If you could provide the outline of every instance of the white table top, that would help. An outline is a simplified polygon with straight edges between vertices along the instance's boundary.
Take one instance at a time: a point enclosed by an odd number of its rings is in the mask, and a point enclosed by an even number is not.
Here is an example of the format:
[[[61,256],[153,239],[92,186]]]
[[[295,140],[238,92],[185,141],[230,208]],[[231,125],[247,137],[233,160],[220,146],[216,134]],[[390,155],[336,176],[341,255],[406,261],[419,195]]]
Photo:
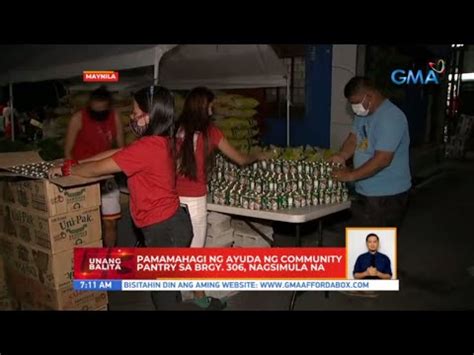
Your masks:
[[[347,209],[351,207],[351,201],[341,203],[320,205],[318,206],[311,206],[300,208],[296,208],[274,211],[253,210],[210,203],[207,204],[208,211],[212,211],[222,213],[268,220],[290,223],[302,223],[310,221]]]

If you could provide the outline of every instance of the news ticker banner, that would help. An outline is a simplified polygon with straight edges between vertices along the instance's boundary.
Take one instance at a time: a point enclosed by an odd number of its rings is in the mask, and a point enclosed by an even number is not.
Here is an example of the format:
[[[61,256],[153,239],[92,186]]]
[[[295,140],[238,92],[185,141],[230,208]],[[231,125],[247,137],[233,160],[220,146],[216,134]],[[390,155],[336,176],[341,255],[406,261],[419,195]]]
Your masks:
[[[198,290],[317,290],[378,290],[395,291],[399,289],[398,280],[348,280],[346,273],[346,248],[341,248],[74,248],[74,286],[75,290],[122,291]]]

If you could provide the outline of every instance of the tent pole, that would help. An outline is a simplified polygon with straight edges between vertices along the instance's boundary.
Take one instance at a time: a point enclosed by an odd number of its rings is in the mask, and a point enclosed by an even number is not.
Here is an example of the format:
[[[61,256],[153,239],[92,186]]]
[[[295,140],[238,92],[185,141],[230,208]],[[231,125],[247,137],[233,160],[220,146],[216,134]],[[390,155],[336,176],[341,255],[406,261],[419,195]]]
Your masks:
[[[287,122],[287,145],[289,148],[290,144],[290,83],[289,76],[287,76],[286,94],[287,108],[286,114]]]
[[[11,140],[14,141],[15,139],[15,132],[14,111],[13,92],[13,85],[11,81],[9,84],[9,98],[10,114],[11,134]]]
[[[160,56],[159,50],[160,52],[160,50],[157,46],[155,49],[155,55],[154,68],[153,85],[158,85],[159,66]]]

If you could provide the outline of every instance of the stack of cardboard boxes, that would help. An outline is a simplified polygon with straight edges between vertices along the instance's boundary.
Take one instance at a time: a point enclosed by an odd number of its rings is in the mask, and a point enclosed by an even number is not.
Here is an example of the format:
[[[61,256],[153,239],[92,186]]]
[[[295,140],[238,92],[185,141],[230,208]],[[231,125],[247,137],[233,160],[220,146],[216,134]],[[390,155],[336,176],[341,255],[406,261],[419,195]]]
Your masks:
[[[8,173],[10,166],[33,162],[40,159],[36,153],[0,153],[0,168],[4,177],[0,177],[0,253],[5,260],[7,281],[11,296],[26,310],[95,310],[104,309],[107,304],[107,294],[103,292],[74,291],[72,283],[74,266],[73,259],[73,247],[102,247],[100,208],[100,188],[97,180],[72,177],[61,178],[53,183],[46,179],[34,180]]]
[[[10,296],[6,280],[5,267],[5,265],[2,257],[0,255],[0,310],[15,310],[16,306],[14,301]]]
[[[268,224],[259,223],[254,221],[247,221],[247,224],[244,220],[236,219],[232,219],[231,225],[234,230],[234,243],[233,247],[271,247],[271,244],[273,244],[273,234],[274,232],[272,226]],[[260,234],[261,232],[265,237],[265,238]],[[257,230],[260,232],[259,234]]]
[[[207,230],[206,247],[231,247],[234,241],[233,236],[234,231],[231,227],[231,217],[220,213],[212,212],[208,214],[207,223],[208,225]]]
[[[206,247],[271,247],[271,243],[273,243],[273,229],[270,224],[264,224],[249,220],[247,224],[243,219],[233,218],[227,215],[214,212],[208,213],[208,225],[207,232]],[[265,238],[260,234],[261,232],[265,237]]]

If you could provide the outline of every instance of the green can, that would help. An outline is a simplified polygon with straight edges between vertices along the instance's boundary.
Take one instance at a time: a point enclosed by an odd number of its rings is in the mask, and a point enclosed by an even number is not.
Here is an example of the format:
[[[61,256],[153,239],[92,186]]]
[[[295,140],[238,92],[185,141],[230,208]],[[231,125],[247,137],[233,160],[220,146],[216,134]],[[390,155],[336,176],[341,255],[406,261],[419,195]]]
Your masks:
[[[294,208],[300,208],[301,206],[301,200],[299,194],[295,194],[297,193],[293,194],[293,204]]]
[[[268,165],[269,169],[271,172],[275,172],[275,162],[273,159],[269,161]]]
[[[257,194],[261,194],[263,192],[262,187],[262,180],[263,179],[259,178],[255,181],[255,191]]]
[[[325,197],[325,204],[330,204],[332,200],[332,190],[326,190]]]
[[[287,193],[288,199],[288,207],[290,208],[294,208],[295,206],[295,195],[293,193],[289,193],[288,195]]]
[[[291,181],[291,192],[297,192],[298,190],[298,182],[296,178],[292,178]]]
[[[346,189],[345,187],[342,191],[342,201],[345,202],[349,200],[349,195],[347,187]]]
[[[249,199],[248,195],[243,195],[241,199],[242,203],[241,202],[242,208],[246,209],[249,209]]]
[[[300,201],[301,207],[306,207],[307,204],[305,195],[299,195],[301,196]]]
[[[303,179],[304,178],[300,175],[298,175],[297,178],[297,187],[299,192],[302,192],[304,190],[305,186]]]
[[[262,197],[260,195],[256,195],[255,197],[254,204],[254,209],[257,210],[261,210],[262,208]]]
[[[327,188],[327,180],[325,178],[321,178],[319,182],[319,189],[322,190],[326,190]]]
[[[277,211],[278,209],[278,199],[276,195],[271,195],[270,199],[271,209],[273,211]]]
[[[249,185],[250,191],[255,191],[255,181],[253,177],[249,179]]]
[[[297,174],[298,172],[297,163],[294,161],[290,161],[290,168],[289,170],[290,174]]]
[[[329,177],[327,181],[327,185],[328,189],[333,189],[334,186],[335,188],[334,184],[334,180],[333,182],[332,178]]]
[[[252,194],[250,194],[248,198],[249,198],[249,209],[251,210],[255,210],[255,196]]]
[[[314,179],[313,184],[313,191],[319,191],[320,188],[319,181],[316,177],[316,179]]]
[[[282,194],[278,196],[278,200],[279,206],[281,209],[287,209],[288,207],[288,196],[284,194]]]
[[[304,179],[305,183],[305,190],[308,191],[312,191],[313,189],[313,180],[310,175],[306,175]]]
[[[282,173],[282,168],[281,161],[277,160],[275,162],[275,173],[280,174]]]
[[[281,180],[277,180],[277,192],[278,194],[282,194],[286,192],[286,184],[285,182]]]
[[[319,204],[321,205],[325,204],[325,200],[326,192],[325,190],[320,190],[319,193]]]

